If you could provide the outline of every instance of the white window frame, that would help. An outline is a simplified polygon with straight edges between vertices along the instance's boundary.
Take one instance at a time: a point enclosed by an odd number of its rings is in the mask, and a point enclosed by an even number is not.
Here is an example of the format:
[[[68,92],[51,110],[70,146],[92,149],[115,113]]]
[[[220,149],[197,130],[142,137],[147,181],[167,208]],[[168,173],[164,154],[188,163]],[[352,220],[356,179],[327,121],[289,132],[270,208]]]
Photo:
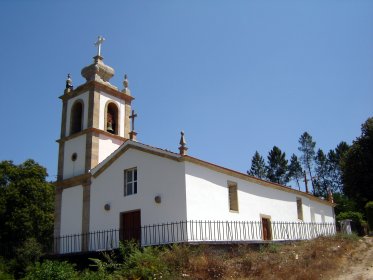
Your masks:
[[[137,184],[138,180],[137,168],[136,167],[134,168],[124,170],[124,196],[128,196],[132,195],[137,194],[138,188]],[[129,174],[131,174],[131,180],[129,181],[128,173]]]

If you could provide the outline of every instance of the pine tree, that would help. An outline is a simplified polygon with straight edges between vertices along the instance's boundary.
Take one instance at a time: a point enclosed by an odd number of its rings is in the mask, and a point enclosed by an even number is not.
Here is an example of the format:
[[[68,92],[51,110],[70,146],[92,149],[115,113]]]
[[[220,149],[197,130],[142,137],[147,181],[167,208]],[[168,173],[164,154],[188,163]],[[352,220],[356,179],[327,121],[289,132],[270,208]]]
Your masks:
[[[329,174],[331,182],[331,186],[330,186],[333,193],[342,193],[343,191],[343,184],[342,177],[341,164],[349,148],[349,146],[346,142],[342,142],[338,144],[336,148],[334,150],[330,150],[327,156],[329,167]]]
[[[327,157],[321,149],[319,149],[315,157],[315,169],[316,175],[314,179],[313,178],[314,187],[313,192],[315,196],[318,196],[327,197],[328,194],[328,190],[331,186],[330,171],[330,166]]]
[[[344,185],[344,191],[347,196],[355,200],[359,210],[364,211],[365,204],[369,201],[373,201],[373,127],[373,117],[371,117],[361,126],[361,134],[353,143],[342,162],[342,174]]]
[[[282,152],[278,147],[274,146],[268,155],[267,177],[271,182],[273,182],[284,185],[289,182],[289,179],[287,175],[287,164],[288,162],[285,157],[286,157],[285,153]]]
[[[263,158],[259,153],[257,150],[252,158],[250,171],[247,171],[248,175],[254,176],[261,179],[265,179],[266,177],[266,169],[265,162]]]
[[[309,176],[309,178],[311,178],[312,187],[314,188],[312,172],[312,168],[315,155],[315,148],[316,144],[313,140],[311,135],[306,132],[304,132],[299,139],[299,143],[300,145],[298,148],[298,150],[303,153],[300,157],[300,159],[302,163],[305,170],[308,170]]]
[[[288,176],[289,180],[295,180],[298,188],[300,191],[300,179],[303,178],[303,170],[300,163],[299,162],[297,157],[294,153],[291,157],[289,166],[288,167]]]

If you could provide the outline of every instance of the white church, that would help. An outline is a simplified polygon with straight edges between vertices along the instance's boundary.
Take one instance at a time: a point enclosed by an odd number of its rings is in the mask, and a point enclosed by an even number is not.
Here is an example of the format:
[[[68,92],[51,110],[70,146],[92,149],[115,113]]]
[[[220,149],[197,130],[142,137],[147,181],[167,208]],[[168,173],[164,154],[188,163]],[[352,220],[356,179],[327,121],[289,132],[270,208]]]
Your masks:
[[[259,179],[188,155],[183,132],[180,141],[180,147],[177,153],[137,142],[133,124],[136,116],[130,107],[134,98],[129,90],[126,75],[121,90],[109,82],[114,73],[113,68],[104,64],[101,51],[102,37],[97,41],[98,52],[92,64],[83,68],[81,74],[87,81],[74,89],[69,75],[66,84],[66,88],[62,96],[62,112],[61,133],[59,141],[58,178],[55,184],[56,190],[54,234],[55,238],[55,250],[59,253],[99,250],[115,248],[121,240],[134,239],[144,246],[148,245],[181,242],[255,242],[266,240],[306,239],[335,233],[334,203],[294,189]]]

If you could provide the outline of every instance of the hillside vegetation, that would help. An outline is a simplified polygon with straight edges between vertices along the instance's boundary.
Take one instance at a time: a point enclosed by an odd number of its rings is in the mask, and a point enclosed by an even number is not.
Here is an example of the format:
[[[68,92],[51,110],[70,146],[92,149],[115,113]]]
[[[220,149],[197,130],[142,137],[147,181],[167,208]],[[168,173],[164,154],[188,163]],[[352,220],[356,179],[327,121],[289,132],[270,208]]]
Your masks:
[[[24,279],[30,280],[39,279],[128,279],[288,279],[332,279],[340,274],[342,265],[346,262],[346,258],[352,258],[354,251],[361,242],[356,236],[344,236],[338,235],[333,237],[321,237],[315,240],[296,242],[284,244],[274,243],[259,246],[245,245],[214,246],[210,245],[184,245],[180,244],[169,247],[147,247],[142,249],[131,243],[124,244],[118,253],[103,254],[101,260],[93,259],[91,269],[78,272],[72,263],[53,261],[45,261],[28,268],[28,271]]]

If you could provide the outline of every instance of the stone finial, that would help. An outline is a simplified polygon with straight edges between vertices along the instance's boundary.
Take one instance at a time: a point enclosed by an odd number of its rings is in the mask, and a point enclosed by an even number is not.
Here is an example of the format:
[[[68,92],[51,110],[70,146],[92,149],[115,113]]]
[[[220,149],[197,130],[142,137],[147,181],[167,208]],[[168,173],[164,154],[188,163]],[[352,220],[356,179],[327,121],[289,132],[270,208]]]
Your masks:
[[[179,151],[180,151],[180,155],[184,156],[188,154],[187,153],[188,148],[186,147],[186,143],[184,133],[184,131],[181,131],[181,136],[179,144],[180,144]]]
[[[125,74],[124,77],[123,85],[125,89],[128,89],[128,84],[129,86],[127,74]]]
[[[129,83],[127,74],[124,75],[123,85],[124,89],[123,88],[122,92],[128,94],[126,95],[131,95],[130,92],[129,87]]]
[[[67,92],[71,92],[69,91],[73,90],[72,80],[71,77],[70,72],[67,76],[66,83],[65,91]]]

